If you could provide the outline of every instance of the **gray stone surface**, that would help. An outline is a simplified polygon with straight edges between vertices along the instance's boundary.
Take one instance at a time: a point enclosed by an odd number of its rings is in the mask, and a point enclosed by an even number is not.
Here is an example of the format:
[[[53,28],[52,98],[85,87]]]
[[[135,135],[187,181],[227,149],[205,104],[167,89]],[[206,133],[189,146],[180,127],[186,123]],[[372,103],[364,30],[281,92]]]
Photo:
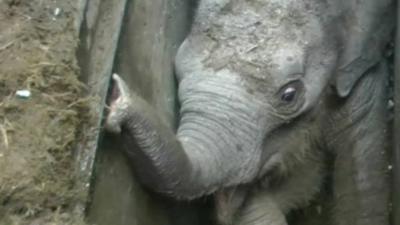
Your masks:
[[[173,59],[179,45],[189,28],[191,21],[191,1],[173,0],[169,1],[161,0],[137,0],[128,2],[125,13],[125,17],[114,66],[114,71],[119,74],[127,81],[130,88],[150,102],[165,121],[174,129],[176,117],[175,84],[173,72]],[[146,191],[141,186],[135,179],[132,171],[118,144],[118,139],[105,135],[101,140],[97,150],[94,177],[91,187],[91,199],[88,209],[88,221],[98,225],[132,225],[201,224],[206,216],[202,216],[196,205],[185,203],[177,203]]]
[[[112,70],[119,38],[126,2],[126,0],[118,0],[113,2],[100,0],[79,0],[75,26],[79,31],[80,45],[77,54],[79,65],[81,69],[81,80],[87,84],[89,93],[91,97],[90,108],[92,116],[91,120],[84,124],[81,129],[83,130],[85,135],[81,137],[76,149],[75,156],[77,174],[79,174],[77,181],[85,192],[84,195],[88,195],[95,160],[97,153],[99,138],[101,135],[101,125],[107,91]],[[86,208],[83,205],[78,208]],[[76,209],[80,211],[83,209]]]
[[[400,225],[400,191],[399,193],[400,185],[400,142],[399,138],[400,130],[400,107],[398,107],[400,104],[400,18],[398,15],[397,20],[397,33],[395,41],[396,41],[395,54],[395,62],[394,85],[394,127],[392,139],[393,139],[393,143],[392,166],[393,164],[392,178],[393,182],[392,183],[392,225]],[[397,12],[400,13],[400,3],[397,6]]]

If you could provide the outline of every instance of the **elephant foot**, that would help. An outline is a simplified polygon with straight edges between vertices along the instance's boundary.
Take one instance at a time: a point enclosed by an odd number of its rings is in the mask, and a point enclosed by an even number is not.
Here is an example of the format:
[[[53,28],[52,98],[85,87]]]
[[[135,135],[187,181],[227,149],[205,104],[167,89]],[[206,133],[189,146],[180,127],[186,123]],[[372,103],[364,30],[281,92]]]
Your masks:
[[[216,218],[219,225],[230,225],[235,224],[236,216],[243,206],[246,200],[248,192],[248,188],[244,187],[234,187],[218,191],[214,194],[214,198],[216,213]]]
[[[285,215],[278,203],[269,193],[264,192],[253,192],[246,200],[243,205],[238,211],[235,217],[233,224],[238,225],[288,225],[286,219]]]

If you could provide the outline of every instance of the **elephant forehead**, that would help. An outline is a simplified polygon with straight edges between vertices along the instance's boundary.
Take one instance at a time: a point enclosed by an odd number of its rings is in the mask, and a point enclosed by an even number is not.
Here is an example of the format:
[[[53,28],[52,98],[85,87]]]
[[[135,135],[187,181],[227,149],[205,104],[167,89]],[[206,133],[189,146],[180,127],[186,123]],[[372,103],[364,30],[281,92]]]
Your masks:
[[[202,74],[191,74],[186,77],[180,82],[179,87],[179,95],[183,98],[193,94],[207,94],[222,95],[229,99],[233,100],[236,96],[240,96],[244,98],[251,98],[250,93],[244,88],[242,79],[237,75],[228,70],[221,70],[217,72],[207,70],[202,72]]]
[[[230,120],[233,115],[236,119],[236,121],[249,122],[253,125],[265,124],[262,121],[266,119],[267,115],[273,108],[266,97],[255,93],[248,87],[246,82],[240,77],[230,73],[229,71],[224,71],[210,76],[190,76],[186,77],[180,82],[178,95],[181,106],[181,113],[196,112],[200,113],[204,115],[208,114],[217,117],[221,120]]]
[[[192,34],[192,43],[201,49],[203,55],[208,55],[201,60],[205,68],[210,68],[216,71],[223,69],[228,69],[236,72],[243,76],[248,76],[270,80],[276,79],[276,75],[275,71],[282,69],[285,65],[285,61],[298,60],[303,61],[307,47],[313,42],[317,42],[322,38],[321,31],[321,25],[318,18],[313,10],[303,11],[304,6],[300,7],[294,1],[231,1],[222,8],[219,13],[212,20],[205,23],[198,22],[195,26],[198,26]],[[294,5],[287,3],[293,2]]]
[[[260,80],[247,78],[226,69],[215,72],[210,70],[202,71],[202,74],[192,74],[188,75],[180,82],[178,94],[182,104],[193,101],[196,96],[207,100],[205,102],[213,101],[218,99],[219,103],[230,104],[234,103],[240,105],[245,105],[245,108],[251,108],[255,110],[259,108],[263,108],[262,110],[266,111],[270,110],[270,104],[268,96],[274,94],[275,90],[274,80],[268,80],[264,79]]]

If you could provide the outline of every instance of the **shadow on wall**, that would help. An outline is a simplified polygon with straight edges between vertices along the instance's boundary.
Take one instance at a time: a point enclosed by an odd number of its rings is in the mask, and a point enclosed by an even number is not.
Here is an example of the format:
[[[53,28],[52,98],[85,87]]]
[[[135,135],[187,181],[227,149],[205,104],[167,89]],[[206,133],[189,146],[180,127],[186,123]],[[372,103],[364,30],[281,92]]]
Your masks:
[[[173,0],[169,1],[159,0],[139,0],[131,1],[127,0],[125,13],[114,64],[112,70],[121,75],[131,88],[150,102],[165,121],[174,129],[176,122],[175,80],[173,73],[173,60],[177,49],[189,30],[193,13],[195,0],[187,1]],[[191,224],[196,225],[209,224],[206,206],[202,206],[206,200],[200,200],[200,203],[179,203],[151,193],[143,189],[135,180],[131,169],[118,144],[118,140],[108,134],[104,134],[99,142],[95,158],[94,172],[92,176],[90,204],[87,211],[89,222],[98,225],[124,225]],[[91,57],[97,57],[96,51],[90,50]],[[83,74],[93,74],[93,71],[87,71],[83,68]],[[108,5],[103,1],[97,0],[98,4]],[[96,77],[91,79],[96,81]]]

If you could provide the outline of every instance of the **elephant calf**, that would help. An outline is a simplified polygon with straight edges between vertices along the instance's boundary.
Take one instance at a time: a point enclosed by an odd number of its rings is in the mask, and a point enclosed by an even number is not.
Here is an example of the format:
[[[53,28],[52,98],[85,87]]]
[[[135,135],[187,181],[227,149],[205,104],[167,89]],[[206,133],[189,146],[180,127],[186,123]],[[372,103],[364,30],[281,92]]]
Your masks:
[[[106,120],[106,129],[122,136],[129,159],[133,161],[134,170],[142,183],[156,191],[181,199],[194,199],[205,195],[214,194],[219,224],[258,225],[288,225],[285,217],[291,210],[304,207],[318,194],[327,175],[331,174],[332,206],[329,224],[340,225],[388,225],[388,197],[387,156],[385,152],[387,123],[386,94],[385,88],[388,78],[388,71],[384,56],[385,47],[391,39],[394,17],[394,2],[390,0],[199,0],[192,30],[180,47],[175,60],[177,77],[179,82],[180,120],[177,132],[168,129],[159,118],[154,110],[139,96],[131,92],[118,75],[113,76],[114,83],[110,103],[110,110]],[[327,156],[333,157],[332,166],[327,166]]]

